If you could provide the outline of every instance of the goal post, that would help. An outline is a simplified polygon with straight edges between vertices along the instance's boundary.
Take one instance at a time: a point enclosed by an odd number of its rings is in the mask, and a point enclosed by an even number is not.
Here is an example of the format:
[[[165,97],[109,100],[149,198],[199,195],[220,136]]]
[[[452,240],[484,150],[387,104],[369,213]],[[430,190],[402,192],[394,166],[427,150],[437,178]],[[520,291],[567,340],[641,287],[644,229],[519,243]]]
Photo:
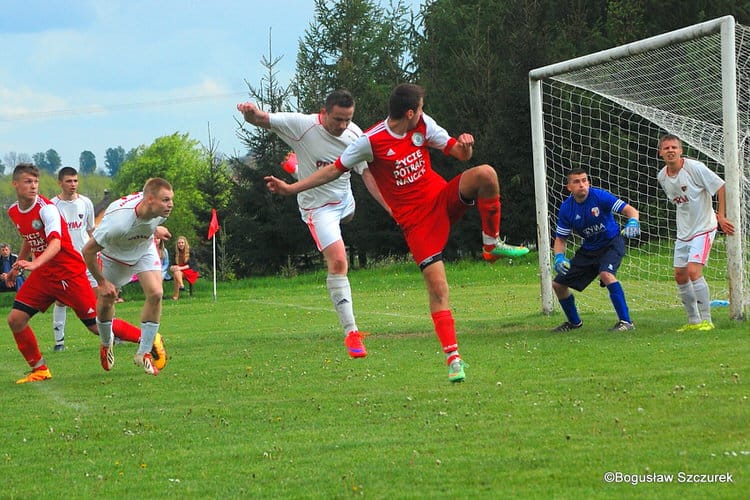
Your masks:
[[[735,224],[735,236],[717,235],[705,273],[711,287],[712,298],[726,299],[730,302],[729,314],[732,319],[743,319],[750,300],[748,237],[750,230],[750,28],[737,24],[731,15],[530,71],[529,75],[530,103],[542,313],[551,314],[555,303],[552,287],[551,246],[558,208],[567,195],[564,176],[571,167],[583,166],[588,169],[592,185],[608,189],[641,212],[642,237],[630,245],[618,276],[625,284],[631,310],[680,305],[673,278],[672,253],[675,235],[674,211],[655,178],[663,163],[657,156],[658,137],[669,132],[682,138],[686,156],[698,158],[726,180],[726,217]],[[581,294],[577,299],[586,307],[610,307],[604,299]]]

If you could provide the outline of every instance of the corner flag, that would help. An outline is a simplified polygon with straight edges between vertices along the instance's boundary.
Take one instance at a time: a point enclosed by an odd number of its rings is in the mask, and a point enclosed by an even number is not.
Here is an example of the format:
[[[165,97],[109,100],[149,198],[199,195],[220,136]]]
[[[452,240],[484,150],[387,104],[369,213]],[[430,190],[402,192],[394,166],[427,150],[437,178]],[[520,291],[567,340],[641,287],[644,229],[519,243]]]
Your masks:
[[[220,226],[218,222],[217,213],[215,208],[212,208],[212,215],[208,230],[208,239],[211,240],[219,229]]]
[[[213,287],[214,301],[216,302],[217,298],[216,271],[216,240],[214,236],[219,229],[219,225],[216,210],[215,208],[212,208],[212,214],[211,219],[208,230],[208,239],[212,240],[213,256]]]

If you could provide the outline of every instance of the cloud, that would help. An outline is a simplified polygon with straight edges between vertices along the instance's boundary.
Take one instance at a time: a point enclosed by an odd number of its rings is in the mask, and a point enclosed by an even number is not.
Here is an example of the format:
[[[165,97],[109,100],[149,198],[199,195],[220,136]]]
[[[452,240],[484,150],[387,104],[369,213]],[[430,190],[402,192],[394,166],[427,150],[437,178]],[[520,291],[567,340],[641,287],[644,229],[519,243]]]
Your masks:
[[[10,121],[27,120],[37,118],[44,118],[43,111],[60,110],[66,108],[68,105],[65,99],[58,96],[43,92],[36,91],[29,87],[9,87],[0,85],[0,101],[3,105],[0,109],[0,122]]]

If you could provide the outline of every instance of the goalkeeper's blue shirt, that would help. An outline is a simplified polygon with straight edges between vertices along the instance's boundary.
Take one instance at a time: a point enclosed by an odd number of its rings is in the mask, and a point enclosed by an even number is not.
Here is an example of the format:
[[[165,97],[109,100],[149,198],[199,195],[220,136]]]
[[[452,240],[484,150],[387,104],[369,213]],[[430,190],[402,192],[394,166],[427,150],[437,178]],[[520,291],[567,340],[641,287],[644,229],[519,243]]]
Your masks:
[[[572,195],[565,200],[559,210],[555,236],[566,240],[572,232],[583,237],[582,249],[594,251],[605,247],[620,231],[620,225],[614,220],[613,212],[621,213],[626,203],[609,192],[600,188],[590,187],[588,196],[582,203],[578,203]]]

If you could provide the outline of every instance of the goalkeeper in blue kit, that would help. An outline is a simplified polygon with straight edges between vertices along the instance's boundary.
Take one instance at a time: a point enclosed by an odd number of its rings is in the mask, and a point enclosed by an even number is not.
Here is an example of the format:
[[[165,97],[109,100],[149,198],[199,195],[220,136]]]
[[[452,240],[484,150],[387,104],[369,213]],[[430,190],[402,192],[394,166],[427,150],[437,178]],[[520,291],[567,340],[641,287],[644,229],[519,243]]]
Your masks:
[[[631,319],[622,286],[615,276],[625,253],[625,245],[623,237],[636,238],[640,235],[639,212],[633,207],[606,190],[590,186],[586,170],[582,168],[573,168],[567,175],[567,188],[571,195],[562,203],[558,215],[554,245],[554,268],[557,274],[553,281],[553,289],[568,320],[555,328],[553,332],[566,332],[582,327],[583,323],[579,315],[571,288],[581,292],[598,276],[602,287],[607,288],[619,321],[608,331],[629,331],[635,328]],[[568,260],[565,255],[567,239],[573,233],[580,235],[583,239],[582,245],[575,253],[572,259]],[[616,212],[626,216],[628,220],[622,231],[612,215]]]

